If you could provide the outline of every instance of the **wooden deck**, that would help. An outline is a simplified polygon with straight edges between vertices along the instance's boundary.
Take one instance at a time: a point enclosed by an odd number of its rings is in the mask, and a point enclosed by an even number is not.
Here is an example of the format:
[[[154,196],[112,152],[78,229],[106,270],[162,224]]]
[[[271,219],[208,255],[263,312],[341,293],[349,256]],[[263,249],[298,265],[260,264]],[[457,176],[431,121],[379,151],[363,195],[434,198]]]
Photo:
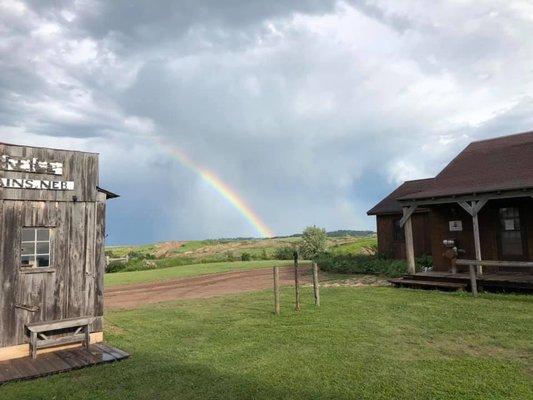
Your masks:
[[[89,348],[80,347],[42,354],[33,359],[30,356],[6,361],[0,362],[0,385],[13,381],[32,379],[45,376],[69,371],[99,364],[108,363],[128,358],[129,354],[123,351],[103,343],[92,344]]]
[[[454,290],[470,290],[470,278],[468,273],[458,273],[435,271],[405,275],[403,278],[393,279],[389,280],[394,286],[427,289]],[[533,293],[533,274],[516,273],[510,274],[485,274],[477,276],[477,285],[487,291],[497,291],[522,292]]]

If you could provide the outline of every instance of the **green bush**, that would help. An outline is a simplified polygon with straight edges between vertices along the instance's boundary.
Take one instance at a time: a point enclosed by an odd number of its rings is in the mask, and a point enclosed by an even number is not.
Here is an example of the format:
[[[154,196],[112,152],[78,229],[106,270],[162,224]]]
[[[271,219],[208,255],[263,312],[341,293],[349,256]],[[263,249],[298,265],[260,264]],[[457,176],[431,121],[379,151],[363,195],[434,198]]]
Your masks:
[[[131,259],[148,260],[152,260],[156,258],[154,254],[137,251],[131,251],[128,253],[128,257]]]
[[[433,265],[433,261],[431,256],[429,255],[424,255],[416,259],[417,270],[432,269]]]
[[[126,267],[126,263],[122,262],[110,262],[108,266],[107,264],[106,271],[107,273],[111,273],[123,271]]]
[[[407,264],[405,260],[399,260],[376,255],[354,254],[341,254],[323,253],[317,260],[320,269],[324,271],[349,274],[369,274],[384,275],[390,277],[398,277],[407,273]],[[433,264],[431,256],[426,255],[416,259],[416,266],[418,272],[426,268],[431,268]]]
[[[331,272],[350,274],[368,274],[383,275],[391,277],[397,277],[406,274],[406,262],[402,260],[385,259],[374,255],[352,254],[338,254],[324,253],[318,257],[317,262],[321,270]]]
[[[318,256],[326,250],[327,237],[326,230],[313,225],[306,228],[302,235],[302,241],[300,247],[300,251],[302,256],[307,259],[316,260]]]
[[[251,258],[251,254],[247,252],[243,252],[241,255],[241,261],[250,261],[252,257]]]
[[[277,248],[275,252],[274,258],[278,260],[292,260],[293,258],[294,253],[295,249],[294,248],[289,246],[284,246],[286,247]]]

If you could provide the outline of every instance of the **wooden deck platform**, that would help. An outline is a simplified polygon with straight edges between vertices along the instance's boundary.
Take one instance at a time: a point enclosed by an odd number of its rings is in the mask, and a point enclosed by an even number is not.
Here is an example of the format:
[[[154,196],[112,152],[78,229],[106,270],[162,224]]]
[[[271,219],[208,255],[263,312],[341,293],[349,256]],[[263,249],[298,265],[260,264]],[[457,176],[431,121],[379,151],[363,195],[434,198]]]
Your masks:
[[[128,353],[103,343],[91,344],[89,348],[80,347],[62,350],[38,355],[36,359],[32,359],[31,356],[0,362],[0,385],[13,381],[31,379],[64,372],[104,363],[108,363],[125,359],[129,357]]]
[[[470,278],[468,273],[458,273],[435,271],[430,272],[422,272],[414,274],[406,275],[404,277],[390,280],[391,284],[398,287],[407,287],[425,289],[454,290],[470,290]],[[533,293],[533,274],[515,273],[510,274],[484,274],[477,277],[477,286],[487,291],[500,291]]]

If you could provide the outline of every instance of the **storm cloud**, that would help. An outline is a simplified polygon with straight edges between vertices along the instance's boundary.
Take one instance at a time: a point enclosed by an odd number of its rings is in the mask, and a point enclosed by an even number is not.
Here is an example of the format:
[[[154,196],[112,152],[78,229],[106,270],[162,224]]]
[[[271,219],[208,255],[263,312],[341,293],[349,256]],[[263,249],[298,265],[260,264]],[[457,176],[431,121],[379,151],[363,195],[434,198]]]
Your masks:
[[[403,180],[433,176],[470,141],[533,129],[533,5],[528,1],[447,2],[385,1],[137,1],[5,1],[0,2],[0,141],[93,151],[101,153],[101,185],[123,196],[109,204],[109,243],[132,243],[176,239],[258,235],[252,224],[200,177],[173,157],[168,147],[179,146],[195,163],[211,170],[238,193],[276,234],[291,234],[312,223],[331,229],[374,229],[374,222],[365,211]]]

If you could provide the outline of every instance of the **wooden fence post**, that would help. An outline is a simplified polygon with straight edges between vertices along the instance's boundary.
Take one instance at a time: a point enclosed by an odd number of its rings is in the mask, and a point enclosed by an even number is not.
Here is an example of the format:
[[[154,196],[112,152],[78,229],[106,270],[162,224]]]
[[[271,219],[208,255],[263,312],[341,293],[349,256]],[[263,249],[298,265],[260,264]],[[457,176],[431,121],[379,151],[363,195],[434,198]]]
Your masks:
[[[300,311],[300,295],[298,267],[298,253],[296,250],[293,255],[294,257],[294,270],[295,290],[295,311]]]
[[[318,273],[318,267],[316,262],[313,262],[313,282],[314,292],[315,306],[319,307],[320,305],[320,294],[319,290]]]
[[[477,284],[476,275],[476,271],[474,265],[469,265],[469,269],[471,286],[471,291],[474,297],[478,296]]]
[[[275,309],[275,313],[276,315],[280,315],[280,302],[279,281],[279,267],[275,266],[274,268],[273,266],[274,284],[274,291]]]

